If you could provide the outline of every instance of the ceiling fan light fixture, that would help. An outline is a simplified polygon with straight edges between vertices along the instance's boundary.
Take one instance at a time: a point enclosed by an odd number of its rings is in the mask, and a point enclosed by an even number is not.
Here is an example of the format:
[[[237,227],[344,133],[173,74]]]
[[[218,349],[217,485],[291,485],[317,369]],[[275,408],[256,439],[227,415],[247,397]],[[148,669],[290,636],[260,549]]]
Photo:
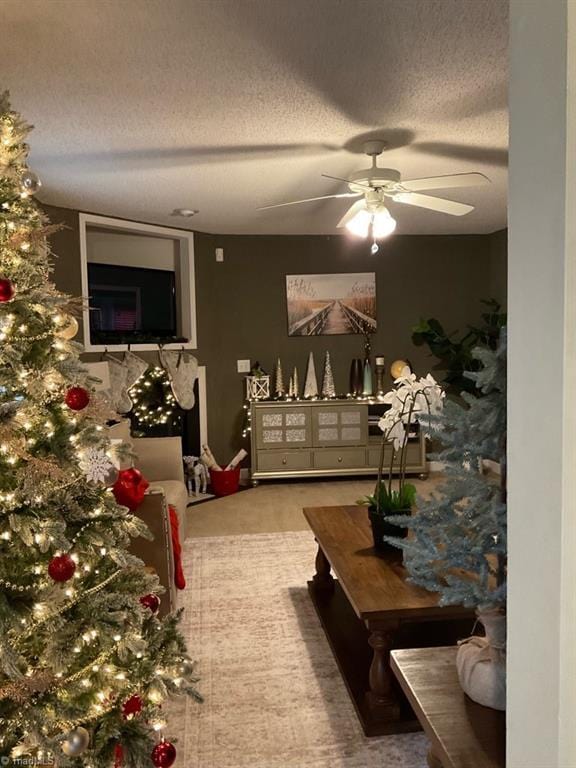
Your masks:
[[[390,235],[395,231],[397,222],[391,215],[386,207],[383,206],[373,213],[372,232],[374,239],[381,239]]]
[[[346,229],[351,233],[359,237],[365,238],[368,237],[369,232],[372,221],[372,215],[368,210],[364,209],[357,212],[356,215],[345,224]]]
[[[396,221],[391,215],[386,207],[382,205],[373,211],[363,209],[357,212],[345,225],[347,230],[358,237],[367,238],[371,231],[374,239],[381,239],[386,237],[393,233],[396,228]]]

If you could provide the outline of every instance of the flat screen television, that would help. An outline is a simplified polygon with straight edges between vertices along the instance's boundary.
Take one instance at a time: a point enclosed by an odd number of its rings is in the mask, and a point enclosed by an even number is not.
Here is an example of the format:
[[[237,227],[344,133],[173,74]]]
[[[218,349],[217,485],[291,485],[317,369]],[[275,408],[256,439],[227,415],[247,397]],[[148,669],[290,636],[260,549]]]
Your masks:
[[[91,342],[99,344],[154,343],[185,342],[185,338],[178,336],[176,304],[176,277],[173,271],[88,262],[88,274]]]

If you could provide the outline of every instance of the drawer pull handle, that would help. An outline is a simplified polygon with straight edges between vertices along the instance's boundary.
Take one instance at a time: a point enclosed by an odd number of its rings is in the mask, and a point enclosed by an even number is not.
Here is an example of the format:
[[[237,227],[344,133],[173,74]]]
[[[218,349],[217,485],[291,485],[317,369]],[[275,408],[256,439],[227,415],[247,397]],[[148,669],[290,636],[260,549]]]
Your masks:
[[[343,459],[342,459],[341,455],[339,458],[338,456],[338,462],[341,463]]]
[[[285,465],[287,464],[287,459],[285,458],[282,459],[282,464]]]

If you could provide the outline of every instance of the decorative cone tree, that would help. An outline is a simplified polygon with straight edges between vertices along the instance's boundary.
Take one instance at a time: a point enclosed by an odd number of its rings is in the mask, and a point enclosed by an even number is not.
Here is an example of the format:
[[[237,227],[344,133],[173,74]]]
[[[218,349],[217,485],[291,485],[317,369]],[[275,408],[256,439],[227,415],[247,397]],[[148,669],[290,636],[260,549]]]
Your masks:
[[[65,768],[170,765],[171,751],[157,733],[160,703],[174,692],[196,696],[193,667],[178,629],[178,614],[160,621],[155,613],[158,582],[127,549],[132,536],[146,534],[145,526],[124,507],[118,505],[107,484],[105,468],[94,469],[93,461],[106,462],[113,450],[101,423],[108,417],[79,361],[80,345],[70,340],[70,313],[78,304],[51,285],[47,235],[52,230],[32,198],[40,183],[26,165],[28,125],[10,107],[7,93],[0,100],[0,757]],[[169,753],[159,764],[158,752]]]
[[[325,357],[322,390],[322,395],[328,398],[332,398],[336,396],[335,386],[329,351],[326,351]]]
[[[304,398],[313,398],[318,396],[318,388],[314,357],[311,351],[309,355],[304,388]]]
[[[285,395],[285,386],[282,367],[280,358],[278,357],[275,372],[275,394],[277,399],[282,399]]]

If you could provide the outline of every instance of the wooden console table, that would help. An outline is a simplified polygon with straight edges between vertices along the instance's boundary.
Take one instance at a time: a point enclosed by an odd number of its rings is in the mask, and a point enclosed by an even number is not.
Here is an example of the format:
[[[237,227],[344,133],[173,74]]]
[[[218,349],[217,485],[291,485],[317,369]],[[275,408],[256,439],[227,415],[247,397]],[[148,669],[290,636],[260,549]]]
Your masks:
[[[333,476],[376,475],[378,471],[382,434],[377,425],[379,419],[388,406],[378,402],[370,403],[354,399],[306,401],[253,401],[250,406],[251,420],[251,468],[253,485],[264,479]],[[406,449],[406,473],[424,475],[427,471],[424,436],[417,430],[408,441]],[[392,457],[392,444],[385,447],[385,466],[389,467]],[[395,456],[392,471],[399,471],[399,456]]]
[[[319,544],[314,577],[308,584],[310,594],[366,735],[371,736],[415,730],[420,727],[409,703],[390,671],[389,656],[391,649],[452,644],[471,633],[474,621],[473,611],[458,607],[440,608],[436,595],[406,582],[401,551],[394,551],[383,558],[375,552],[366,507],[337,506],[304,509],[304,514]],[[331,568],[337,577],[333,578]]]
[[[456,651],[454,647],[443,648],[400,650],[391,652],[391,667],[431,743],[428,759],[429,768],[505,768],[505,713],[482,706],[469,699],[463,692],[459,684],[455,663]]]

